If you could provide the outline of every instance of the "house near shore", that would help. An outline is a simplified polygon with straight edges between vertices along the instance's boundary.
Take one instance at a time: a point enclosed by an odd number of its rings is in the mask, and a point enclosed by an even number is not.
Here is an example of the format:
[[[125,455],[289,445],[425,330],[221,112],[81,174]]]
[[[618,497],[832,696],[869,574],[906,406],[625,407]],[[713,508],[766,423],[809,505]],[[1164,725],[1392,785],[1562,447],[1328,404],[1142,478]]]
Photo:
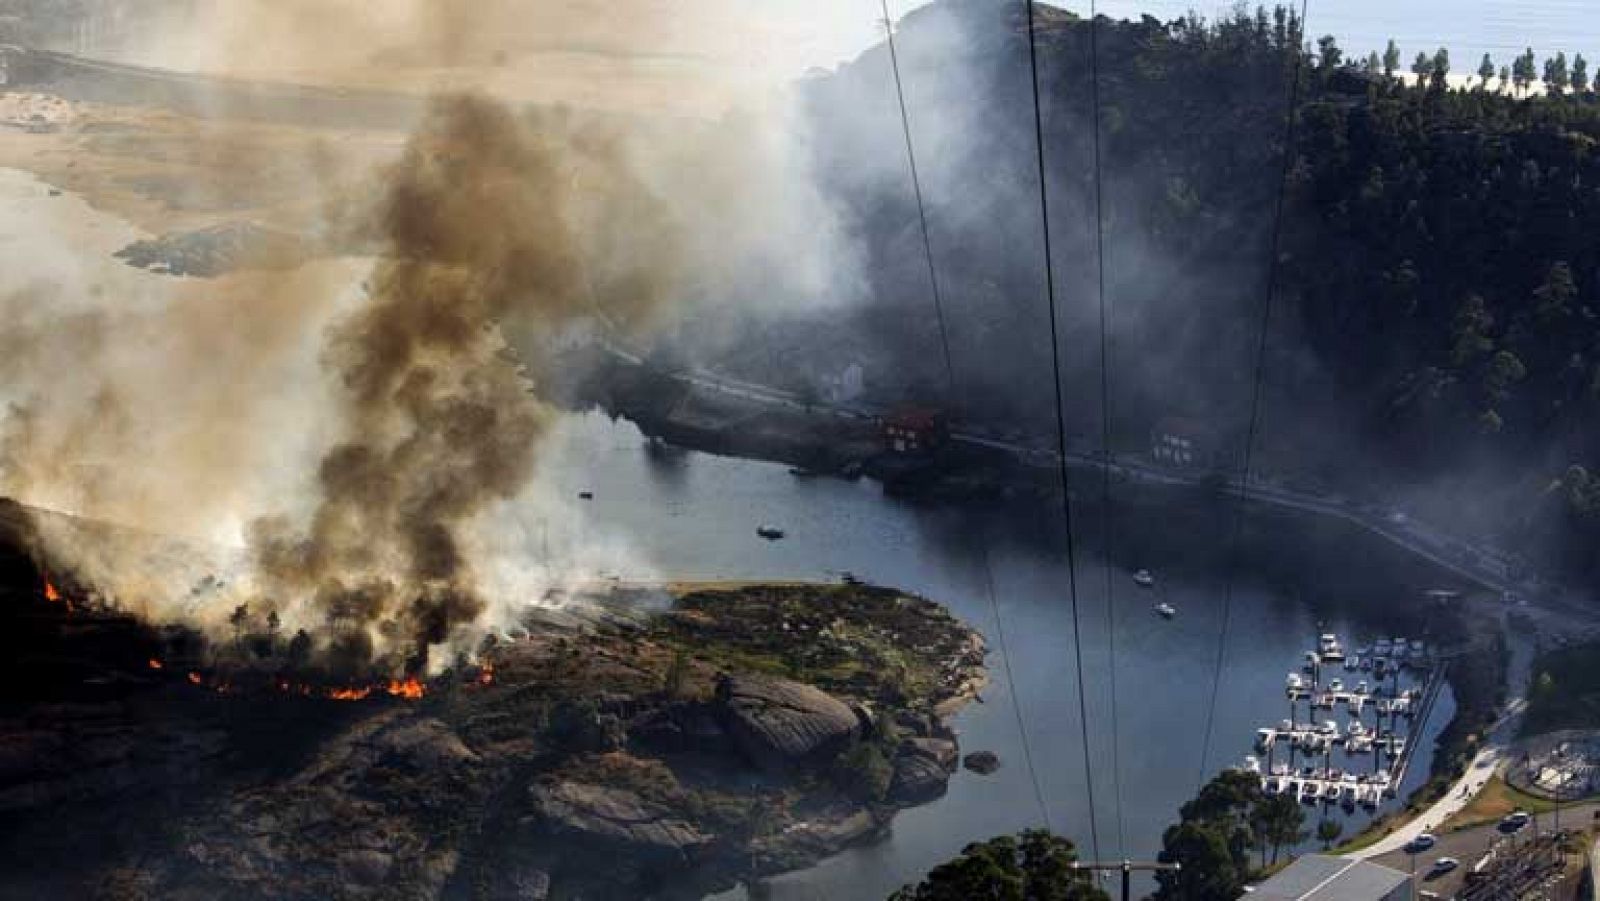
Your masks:
[[[1151,431],[1151,456],[1155,463],[1182,468],[1208,469],[1213,467],[1217,454],[1215,433],[1203,423],[1180,417],[1164,417],[1156,422]]]
[[[886,448],[892,453],[904,455],[919,455],[929,453],[943,446],[948,440],[949,435],[947,422],[942,414],[935,410],[923,408],[913,408],[897,411],[884,418],[882,425],[883,436]]]
[[[1406,873],[1359,859],[1310,854],[1301,857],[1292,864],[1240,896],[1240,900],[1259,901],[1408,901],[1411,897],[1410,877]]]

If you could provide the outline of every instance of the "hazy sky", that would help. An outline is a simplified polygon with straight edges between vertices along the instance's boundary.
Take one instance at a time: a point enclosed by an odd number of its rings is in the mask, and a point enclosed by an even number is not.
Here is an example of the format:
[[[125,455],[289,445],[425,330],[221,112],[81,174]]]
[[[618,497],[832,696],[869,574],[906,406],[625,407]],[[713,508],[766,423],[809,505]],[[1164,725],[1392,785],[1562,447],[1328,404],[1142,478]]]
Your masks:
[[[375,18],[368,0],[231,0],[202,21],[169,23],[150,35],[139,61],[239,74],[378,83],[439,81],[439,74],[395,67],[401,58],[374,56],[373,48],[444,38],[479,54],[465,54],[458,64],[484,63],[494,54],[511,60],[493,79],[507,92],[588,104],[715,109],[731,97],[757,95],[814,67],[831,68],[881,39],[879,0],[480,0],[466,7],[454,0],[396,0]],[[1308,15],[1310,35],[1335,34],[1352,57],[1381,48],[1391,36],[1399,43],[1407,66],[1418,51],[1448,46],[1458,72],[1471,72],[1485,51],[1502,64],[1527,45],[1543,56],[1561,49],[1600,61],[1600,10],[1592,0],[1311,0]],[[1193,9],[1212,17],[1233,7],[1231,0],[1101,0],[1099,12],[1123,19],[1147,13],[1166,20]],[[891,16],[898,18],[929,0],[890,0]],[[1061,6],[1087,14],[1089,0],[1065,0]],[[1024,0],[992,0],[997,8]],[[450,28],[432,27],[436,19],[450,22]]]
[[[1600,3],[1590,0],[1340,0],[1308,0],[1308,32],[1314,36],[1332,33],[1350,54],[1381,50],[1390,37],[1401,47],[1407,66],[1418,50],[1431,50],[1442,45],[1449,48],[1455,68],[1474,68],[1483,52],[1491,53],[1497,62],[1509,62],[1511,57],[1530,45],[1540,57],[1563,49],[1570,56],[1579,51],[1591,60],[1600,60]],[[1193,10],[1210,17],[1230,10],[1234,3],[1222,0],[1103,0],[1096,5],[1100,13],[1119,18],[1134,18],[1146,13],[1167,20]],[[1055,4],[1086,15],[1090,5],[1086,1]],[[890,5],[895,12],[922,4],[917,1]],[[794,6],[786,0],[778,0],[775,6]],[[861,0],[869,8],[877,7],[873,0]],[[825,1],[819,6],[839,6]]]

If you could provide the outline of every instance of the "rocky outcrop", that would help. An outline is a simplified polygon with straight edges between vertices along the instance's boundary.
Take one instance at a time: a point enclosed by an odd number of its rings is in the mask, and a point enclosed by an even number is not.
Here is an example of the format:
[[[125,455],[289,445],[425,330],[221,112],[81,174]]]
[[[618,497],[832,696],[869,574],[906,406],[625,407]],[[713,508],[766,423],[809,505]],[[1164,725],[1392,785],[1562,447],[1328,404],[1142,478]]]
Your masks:
[[[497,884],[489,895],[490,901],[548,901],[550,896],[551,878],[547,871],[522,864],[514,864],[502,873],[498,874]]]
[[[687,858],[711,842],[713,838],[700,832],[691,824],[672,815],[671,811],[628,790],[573,782],[536,784],[530,788],[532,807],[543,826],[553,833],[586,838],[600,844],[612,844],[624,847],[627,853],[655,857]]]
[[[936,755],[921,749],[911,742],[906,742],[894,759],[892,776],[887,796],[893,804],[912,805],[925,803],[943,795],[947,789],[950,771]]]
[[[966,769],[981,775],[986,775],[994,773],[1000,768],[1001,764],[999,757],[994,752],[986,751],[977,751],[966,755],[963,762]]]
[[[943,738],[931,737],[914,737],[902,741],[902,753],[914,753],[934,759],[945,769],[952,772],[956,769],[959,758],[959,750],[955,741]]]
[[[717,696],[726,727],[741,751],[756,765],[768,769],[785,769],[825,761],[849,745],[860,733],[860,720],[849,705],[819,689],[799,683],[772,677],[742,675],[721,677],[717,689]]]

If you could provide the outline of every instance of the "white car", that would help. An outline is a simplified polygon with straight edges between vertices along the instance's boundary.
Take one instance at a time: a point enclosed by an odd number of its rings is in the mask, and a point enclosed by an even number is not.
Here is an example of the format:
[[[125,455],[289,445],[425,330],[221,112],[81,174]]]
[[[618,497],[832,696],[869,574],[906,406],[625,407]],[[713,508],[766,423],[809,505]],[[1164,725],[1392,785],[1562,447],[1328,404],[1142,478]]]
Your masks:
[[[1433,865],[1429,873],[1430,878],[1440,876],[1450,872],[1459,867],[1460,863],[1456,858],[1450,857],[1440,857],[1434,861]]]

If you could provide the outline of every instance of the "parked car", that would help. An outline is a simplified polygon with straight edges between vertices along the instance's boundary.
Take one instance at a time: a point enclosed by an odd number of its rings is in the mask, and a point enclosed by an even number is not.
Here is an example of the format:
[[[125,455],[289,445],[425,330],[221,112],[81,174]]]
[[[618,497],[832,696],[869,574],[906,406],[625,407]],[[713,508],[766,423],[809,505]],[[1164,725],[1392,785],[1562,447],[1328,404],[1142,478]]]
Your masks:
[[[1429,833],[1421,833],[1404,847],[1405,852],[1409,854],[1416,854],[1431,848],[1437,843],[1437,837]]]
[[[1531,815],[1525,811],[1519,810],[1505,816],[1500,822],[1498,828],[1500,832],[1507,834],[1517,833],[1531,821]]]
[[[1446,874],[1458,868],[1460,864],[1456,858],[1450,857],[1440,857],[1434,861],[1433,865],[1428,874],[1428,879],[1437,878]]]

